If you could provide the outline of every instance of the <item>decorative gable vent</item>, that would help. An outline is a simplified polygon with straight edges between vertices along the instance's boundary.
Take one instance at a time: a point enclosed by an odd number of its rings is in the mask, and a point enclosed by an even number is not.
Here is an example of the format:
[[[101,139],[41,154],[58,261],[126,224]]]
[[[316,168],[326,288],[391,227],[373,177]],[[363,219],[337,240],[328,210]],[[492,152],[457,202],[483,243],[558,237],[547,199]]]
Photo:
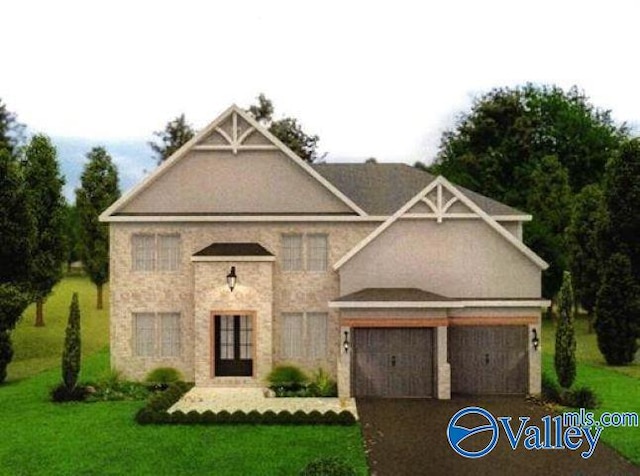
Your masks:
[[[231,151],[236,155],[238,151],[257,150],[274,150],[278,148],[261,134],[254,134],[257,129],[250,124],[239,115],[236,111],[232,111],[227,120],[215,127],[211,133],[194,146],[194,150],[200,150]]]

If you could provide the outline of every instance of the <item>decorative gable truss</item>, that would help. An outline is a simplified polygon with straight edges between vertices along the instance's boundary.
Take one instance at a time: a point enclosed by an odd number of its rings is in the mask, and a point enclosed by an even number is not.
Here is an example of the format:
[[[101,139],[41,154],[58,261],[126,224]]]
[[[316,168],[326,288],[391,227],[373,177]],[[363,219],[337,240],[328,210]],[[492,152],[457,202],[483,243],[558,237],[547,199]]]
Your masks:
[[[515,237],[494,219],[460,191],[443,176],[439,176],[409,201],[338,261],[333,265],[334,271],[340,268],[399,219],[434,219],[440,224],[446,219],[480,219],[487,223],[490,227],[542,269],[547,269],[549,265],[527,246]]]
[[[235,108],[226,120],[220,124],[215,126],[211,133],[206,136],[197,144],[193,148],[194,150],[217,151],[231,151],[236,155],[238,151],[275,150],[279,148],[271,142],[263,135],[259,133],[253,134],[258,130],[240,116]]]

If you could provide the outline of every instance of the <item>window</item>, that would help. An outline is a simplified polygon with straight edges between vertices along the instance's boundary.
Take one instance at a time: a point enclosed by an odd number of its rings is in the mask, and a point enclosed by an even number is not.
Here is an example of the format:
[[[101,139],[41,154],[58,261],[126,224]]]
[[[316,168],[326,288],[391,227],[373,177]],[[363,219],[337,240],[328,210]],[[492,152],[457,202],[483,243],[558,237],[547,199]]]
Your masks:
[[[282,239],[283,251],[283,269],[286,271],[295,271],[303,269],[302,237],[303,235],[283,235]]]
[[[327,325],[328,317],[327,313],[282,313],[282,320],[281,347],[281,354],[283,358],[301,359],[320,359],[326,357],[327,353]]]
[[[307,269],[310,271],[327,271],[327,235],[321,234],[307,235]]]
[[[132,237],[132,269],[135,271],[152,271],[156,270],[165,271],[174,271],[179,269],[180,259],[180,235],[174,235],[134,234]]]
[[[133,313],[134,339],[134,355],[144,357],[176,357],[180,356],[181,348],[180,313]]]
[[[328,258],[328,239],[326,234],[310,234],[305,236],[301,234],[287,234],[282,236],[282,267],[284,271],[299,271],[303,270],[312,271],[326,271]],[[306,255],[306,260],[302,259]]]

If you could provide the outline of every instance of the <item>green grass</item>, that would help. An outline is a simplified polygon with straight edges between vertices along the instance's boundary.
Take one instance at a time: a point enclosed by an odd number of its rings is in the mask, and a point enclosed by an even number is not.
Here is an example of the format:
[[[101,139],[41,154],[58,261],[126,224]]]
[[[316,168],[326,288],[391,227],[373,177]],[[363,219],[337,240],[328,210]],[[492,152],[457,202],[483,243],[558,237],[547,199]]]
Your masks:
[[[49,401],[48,391],[60,381],[60,357],[72,291],[79,291],[82,312],[83,354],[82,381],[96,380],[109,370],[108,337],[108,313],[95,311],[95,289],[86,278],[66,278],[56,289],[45,308],[45,328],[34,328],[34,310],[29,308],[14,334],[16,359],[9,368],[10,381],[0,387],[0,475],[79,474],[88,475],[145,474],[287,475],[296,474],[310,461],[321,456],[339,456],[355,466],[360,474],[368,474],[359,426],[344,427],[324,426],[139,426],[132,418],[145,402],[113,402],[54,404]]]
[[[595,392],[601,403],[599,407],[593,412],[599,417],[603,411],[611,412],[615,411],[624,412],[632,411],[640,414],[640,366],[637,362],[629,366],[615,367],[607,366],[598,349],[595,338],[595,334],[587,334],[587,326],[584,319],[578,319],[576,326],[577,352],[577,377],[573,387],[587,386]],[[604,428],[601,438],[633,463],[640,465],[640,433],[639,428],[622,427],[614,428]],[[542,356],[543,370],[546,374],[555,378],[554,361],[554,341],[555,335],[553,322],[543,322]]]
[[[61,364],[60,362],[72,293],[78,291],[81,313],[82,351],[84,355],[91,355],[109,344],[109,297],[108,286],[105,286],[104,301],[104,309],[99,312],[96,308],[96,287],[84,276],[74,276],[63,279],[54,289],[44,306],[45,327],[35,327],[35,304],[28,307],[12,334],[13,345],[15,354],[12,362],[8,368],[8,381],[22,379]]]

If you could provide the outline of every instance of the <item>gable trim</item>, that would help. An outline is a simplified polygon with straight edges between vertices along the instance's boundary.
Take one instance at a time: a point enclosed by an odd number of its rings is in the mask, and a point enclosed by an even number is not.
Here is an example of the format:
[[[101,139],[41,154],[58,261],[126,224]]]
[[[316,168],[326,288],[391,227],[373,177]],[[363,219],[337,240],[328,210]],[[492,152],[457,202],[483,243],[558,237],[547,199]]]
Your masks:
[[[360,216],[367,216],[367,213],[346,196],[268,131],[259,124],[247,113],[234,104],[221,113],[218,117],[175,152],[149,175],[123,195],[100,214],[99,219],[104,222],[109,221],[114,214],[149,187],[160,177],[165,173],[179,160],[191,150],[204,150],[200,147],[210,148],[204,145],[198,147],[198,142],[219,128],[220,124],[231,114],[234,118],[238,115],[247,122],[254,130],[263,134],[274,146],[259,145],[261,151],[264,147],[271,149],[279,150],[314,178],[332,194]],[[235,152],[238,146],[235,142],[227,147]],[[214,146],[218,151],[220,146]],[[242,147],[256,147],[247,145]]]
[[[346,263],[393,224],[418,202],[422,200],[435,188],[439,185],[444,187],[493,229],[543,270],[548,268],[548,264],[522,242],[515,237],[494,219],[461,192],[443,176],[439,176],[404,205],[386,221],[366,237],[339,260],[334,264],[333,269],[337,271]],[[443,216],[441,213],[436,213],[436,219],[440,222]],[[439,186],[438,191],[442,190]]]

